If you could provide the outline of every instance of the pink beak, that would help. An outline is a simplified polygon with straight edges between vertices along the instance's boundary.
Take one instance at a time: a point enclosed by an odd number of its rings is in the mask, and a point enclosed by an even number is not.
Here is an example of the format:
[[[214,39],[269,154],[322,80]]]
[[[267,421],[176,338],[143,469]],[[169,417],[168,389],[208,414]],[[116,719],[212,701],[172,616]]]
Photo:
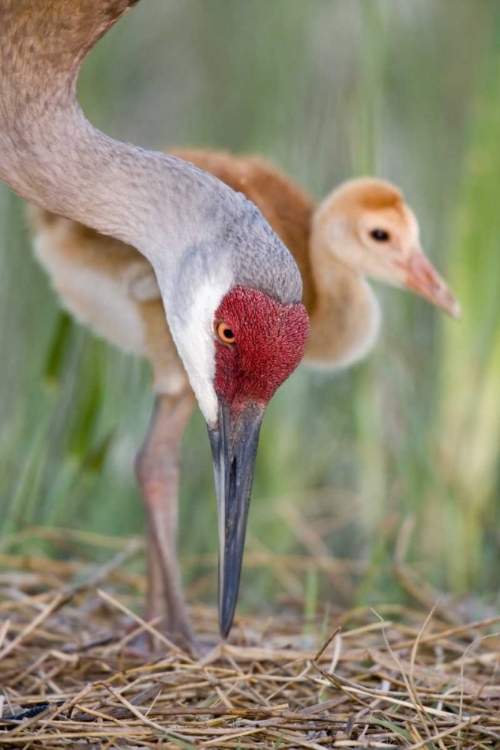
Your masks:
[[[461,314],[460,305],[453,295],[444,281],[433,266],[427,259],[423,253],[417,252],[410,259],[408,263],[400,266],[406,275],[405,286],[415,292],[428,301],[454,318],[459,319]]]

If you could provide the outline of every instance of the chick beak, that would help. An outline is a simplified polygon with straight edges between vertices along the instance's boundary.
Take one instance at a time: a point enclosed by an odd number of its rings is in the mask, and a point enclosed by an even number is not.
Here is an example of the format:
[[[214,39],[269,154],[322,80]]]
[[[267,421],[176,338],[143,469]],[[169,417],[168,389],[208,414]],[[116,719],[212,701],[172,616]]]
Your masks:
[[[408,262],[401,266],[405,274],[405,286],[415,292],[428,301],[454,318],[459,320],[461,312],[459,304],[440,275],[426,257],[421,251],[417,251],[412,256]]]
[[[219,529],[219,625],[221,636],[227,638],[232,625],[238,594],[250,498],[259,433],[265,407],[254,403],[249,404],[235,414],[226,401],[221,399],[219,403],[218,423],[215,428],[209,428],[209,435],[212,449],[218,509]]]

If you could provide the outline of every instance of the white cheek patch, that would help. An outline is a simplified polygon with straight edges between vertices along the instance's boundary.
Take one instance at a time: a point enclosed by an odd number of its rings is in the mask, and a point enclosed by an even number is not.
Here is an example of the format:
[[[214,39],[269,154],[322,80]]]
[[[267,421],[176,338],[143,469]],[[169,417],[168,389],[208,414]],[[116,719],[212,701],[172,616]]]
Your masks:
[[[216,425],[218,414],[218,400],[214,388],[215,366],[215,345],[213,327],[215,313],[230,286],[230,280],[222,275],[216,281],[208,279],[196,285],[192,292],[192,296],[182,321],[174,315],[170,317],[171,331],[202,413],[209,425]]]

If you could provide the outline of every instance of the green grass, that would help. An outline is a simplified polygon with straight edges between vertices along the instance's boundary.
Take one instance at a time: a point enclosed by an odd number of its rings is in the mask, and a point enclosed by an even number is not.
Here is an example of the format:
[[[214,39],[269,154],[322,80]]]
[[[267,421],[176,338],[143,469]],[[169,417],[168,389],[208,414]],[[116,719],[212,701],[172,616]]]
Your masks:
[[[401,522],[411,516],[417,525],[410,553],[429,580],[458,593],[473,588],[494,592],[499,573],[498,522],[500,415],[500,183],[500,10],[495,0],[420,0],[349,0],[276,0],[266,5],[238,0],[148,1],[130,13],[94,51],[81,74],[80,97],[91,120],[116,136],[154,147],[191,144],[261,152],[275,161],[319,197],[353,173],[373,172],[398,182],[421,219],[424,247],[454,288],[463,305],[462,323],[449,322],[421,301],[399,291],[377,288],[384,306],[384,330],[376,352],[362,365],[332,377],[300,369],[273,398],[263,427],[250,521],[249,550],[310,552],[300,533],[301,524],[311,529],[334,556],[366,560],[366,575],[356,578],[358,597],[365,601],[402,596],[388,572]],[[59,311],[46,279],[31,256],[21,202],[0,187],[0,478],[1,529],[4,536],[33,524],[63,525],[114,534],[136,534],[142,529],[143,515],[133,478],[132,461],[146,427],[152,403],[147,367],[92,338]],[[187,432],[183,455],[179,544],[184,555],[216,551],[215,505],[209,446],[202,418],[196,414]],[[284,587],[264,567],[245,570],[242,592],[246,604],[261,606]],[[299,578],[311,612],[318,596],[343,599],[332,583],[318,584],[315,570]]]

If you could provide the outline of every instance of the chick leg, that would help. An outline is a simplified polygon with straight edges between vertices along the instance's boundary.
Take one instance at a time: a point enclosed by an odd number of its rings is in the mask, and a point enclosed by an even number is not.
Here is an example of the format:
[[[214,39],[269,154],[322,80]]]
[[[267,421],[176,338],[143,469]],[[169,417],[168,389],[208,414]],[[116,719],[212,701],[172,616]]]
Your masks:
[[[189,646],[194,642],[187,615],[182,589],[176,546],[180,445],[185,426],[193,408],[194,398],[189,390],[177,396],[158,396],[147,436],[136,460],[136,475],[147,510],[147,541],[148,585],[146,611],[146,619],[161,618],[159,629],[166,633],[172,640],[183,647]]]

